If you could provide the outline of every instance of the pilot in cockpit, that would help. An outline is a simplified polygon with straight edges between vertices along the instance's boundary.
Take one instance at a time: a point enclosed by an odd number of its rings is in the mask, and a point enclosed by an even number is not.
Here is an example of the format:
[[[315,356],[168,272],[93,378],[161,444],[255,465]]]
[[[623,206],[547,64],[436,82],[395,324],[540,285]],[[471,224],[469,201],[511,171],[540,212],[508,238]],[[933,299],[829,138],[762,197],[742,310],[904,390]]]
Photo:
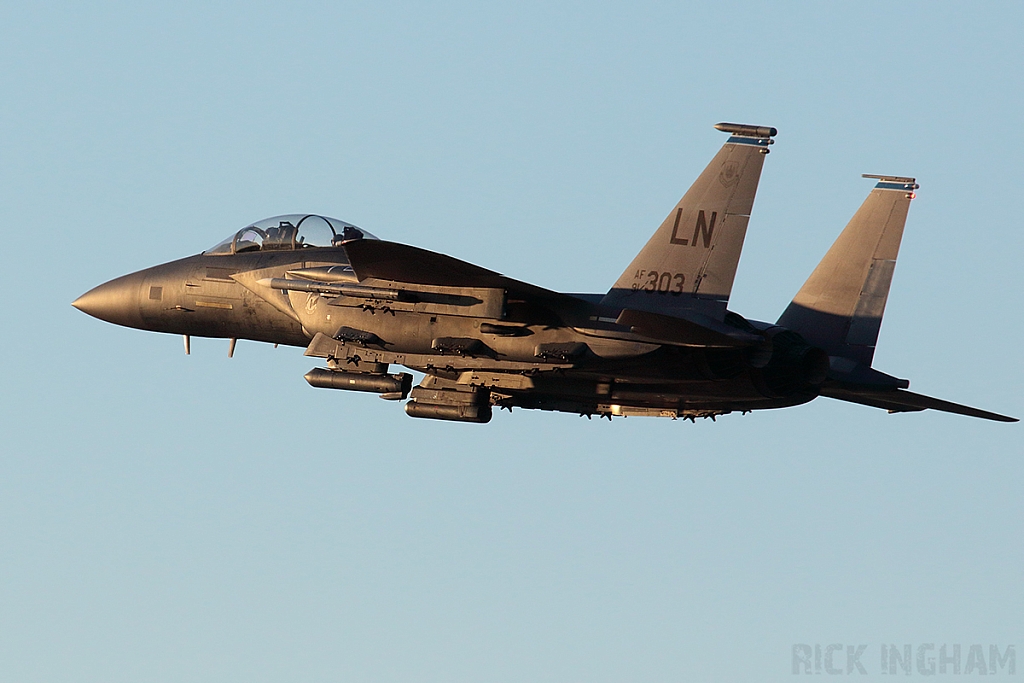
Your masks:
[[[364,233],[359,229],[354,226],[349,225],[345,225],[341,237],[341,241],[345,242],[364,238]]]
[[[267,236],[263,243],[263,248],[287,248],[291,247],[297,228],[291,223],[287,221],[281,221],[278,226],[267,229]]]

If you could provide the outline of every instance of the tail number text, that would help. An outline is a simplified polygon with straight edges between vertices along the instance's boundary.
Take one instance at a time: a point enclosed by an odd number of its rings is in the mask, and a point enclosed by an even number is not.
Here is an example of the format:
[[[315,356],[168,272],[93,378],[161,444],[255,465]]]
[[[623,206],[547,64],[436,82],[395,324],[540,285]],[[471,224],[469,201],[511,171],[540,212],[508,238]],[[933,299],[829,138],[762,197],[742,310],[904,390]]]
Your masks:
[[[678,296],[682,294],[685,281],[685,274],[679,273],[638,270],[634,276],[633,291],[640,291]]]

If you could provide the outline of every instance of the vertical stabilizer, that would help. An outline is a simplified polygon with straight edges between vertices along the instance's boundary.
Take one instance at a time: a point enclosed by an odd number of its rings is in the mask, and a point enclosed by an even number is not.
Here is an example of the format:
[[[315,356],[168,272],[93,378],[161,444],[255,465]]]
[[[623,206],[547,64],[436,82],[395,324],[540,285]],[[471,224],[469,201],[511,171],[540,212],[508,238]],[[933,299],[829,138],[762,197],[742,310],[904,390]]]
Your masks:
[[[882,320],[910,203],[918,186],[913,178],[891,176],[863,175],[879,181],[779,319],[779,325],[799,332],[807,341],[824,349],[832,356],[870,366]]]
[[[777,132],[775,128],[737,124],[719,123],[715,127],[731,136],[603,299],[605,305],[670,315],[683,315],[694,312],[720,320],[724,318],[765,156]]]

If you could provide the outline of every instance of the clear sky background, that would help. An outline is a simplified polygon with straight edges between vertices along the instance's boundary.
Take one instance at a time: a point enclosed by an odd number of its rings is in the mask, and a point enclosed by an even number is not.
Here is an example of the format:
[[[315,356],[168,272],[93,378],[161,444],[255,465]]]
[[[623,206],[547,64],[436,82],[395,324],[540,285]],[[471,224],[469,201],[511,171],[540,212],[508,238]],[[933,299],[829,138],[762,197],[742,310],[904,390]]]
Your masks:
[[[855,3],[433,3],[6,3],[0,4],[0,208],[5,219],[0,340],[0,681],[34,681],[789,681],[793,643],[867,644],[865,680],[878,680],[880,643],[1018,644],[1017,676],[1024,673],[1023,427],[930,412],[899,415],[824,399],[802,407],[697,423],[636,418],[602,421],[536,412],[498,413],[487,427],[415,420],[373,396],[311,389],[301,377],[314,363],[299,351],[242,341],[229,361],[226,340],[197,340],[186,358],[180,338],[117,328],[75,311],[69,303],[86,290],[118,275],[198,252],[257,218],[303,210],[335,216],[389,239],[440,251],[553,289],[601,292],[609,287],[726,138],[711,127],[718,120],[773,125],[781,130],[764,170],[732,299],[734,311],[774,321],[873,185],[861,173],[907,174],[919,179],[874,365],[913,382],[912,390],[1024,417],[1020,136],[1024,128],[1024,6],[1018,3],[859,2]]]

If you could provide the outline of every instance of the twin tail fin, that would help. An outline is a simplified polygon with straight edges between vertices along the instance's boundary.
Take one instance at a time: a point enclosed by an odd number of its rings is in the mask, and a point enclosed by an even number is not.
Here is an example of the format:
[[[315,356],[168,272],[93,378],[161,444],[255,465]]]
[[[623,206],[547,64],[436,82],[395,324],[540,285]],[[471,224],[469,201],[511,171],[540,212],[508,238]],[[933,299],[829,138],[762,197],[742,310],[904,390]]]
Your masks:
[[[601,301],[602,305],[680,317],[695,313],[720,321],[724,318],[765,156],[777,132],[776,128],[739,124],[720,123],[715,126],[720,131],[730,133],[730,137]]]
[[[799,332],[809,343],[824,349],[831,359],[828,376],[819,394],[835,399],[885,409],[891,413],[917,411],[929,409],[1002,422],[1017,422],[1015,418],[907,391],[908,382],[875,370],[871,366],[910,204],[918,187],[914,178],[896,176],[864,175],[877,181],[875,187],[778,320],[778,325]]]
[[[800,333],[810,343],[824,349],[832,356],[848,359],[867,366],[871,364],[893,275],[910,204],[918,187],[914,178],[894,176],[864,175],[879,181],[776,323]]]

